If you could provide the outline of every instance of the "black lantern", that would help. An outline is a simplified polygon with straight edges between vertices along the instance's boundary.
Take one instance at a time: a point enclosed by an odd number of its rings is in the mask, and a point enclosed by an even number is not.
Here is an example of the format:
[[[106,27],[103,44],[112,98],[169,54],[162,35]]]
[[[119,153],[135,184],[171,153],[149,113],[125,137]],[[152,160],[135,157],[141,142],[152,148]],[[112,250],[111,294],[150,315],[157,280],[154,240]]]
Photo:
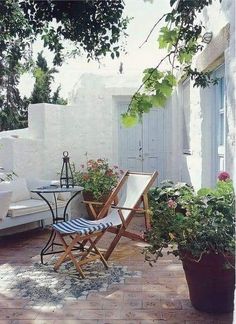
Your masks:
[[[213,35],[213,33],[211,32],[206,32],[202,37],[202,42],[207,43],[205,44],[209,44],[211,42]]]
[[[64,151],[63,154],[63,163],[61,171],[60,182],[60,186],[63,187],[69,188],[70,187],[74,187],[74,181],[72,172],[69,160],[69,156],[67,151]]]

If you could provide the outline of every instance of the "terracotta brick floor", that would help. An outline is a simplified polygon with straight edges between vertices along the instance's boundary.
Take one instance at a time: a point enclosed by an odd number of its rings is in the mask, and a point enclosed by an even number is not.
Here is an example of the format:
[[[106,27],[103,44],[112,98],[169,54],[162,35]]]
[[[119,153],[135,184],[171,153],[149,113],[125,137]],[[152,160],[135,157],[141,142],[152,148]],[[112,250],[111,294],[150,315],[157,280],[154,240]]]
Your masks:
[[[215,315],[200,312],[194,309],[189,302],[188,291],[181,263],[176,259],[170,256],[163,258],[153,267],[144,262],[142,252],[142,244],[122,238],[112,256],[111,261],[127,266],[129,270],[141,271],[141,278],[126,278],[124,283],[110,285],[107,291],[90,293],[85,300],[71,301],[66,301],[62,309],[58,309],[46,305],[36,308],[32,307],[29,300],[16,298],[8,299],[4,294],[0,294],[0,324],[11,323],[26,323],[55,324],[59,323],[68,324],[80,323],[87,324],[121,324],[178,323],[190,324],[205,323],[232,323],[232,314]],[[39,229],[22,234],[17,234],[0,239],[0,265],[7,263],[13,266],[30,264],[39,259],[40,250],[48,236],[48,230]],[[142,227],[141,218],[137,216],[132,225],[136,229]],[[111,237],[108,233],[102,243],[103,247],[107,246],[107,242]]]

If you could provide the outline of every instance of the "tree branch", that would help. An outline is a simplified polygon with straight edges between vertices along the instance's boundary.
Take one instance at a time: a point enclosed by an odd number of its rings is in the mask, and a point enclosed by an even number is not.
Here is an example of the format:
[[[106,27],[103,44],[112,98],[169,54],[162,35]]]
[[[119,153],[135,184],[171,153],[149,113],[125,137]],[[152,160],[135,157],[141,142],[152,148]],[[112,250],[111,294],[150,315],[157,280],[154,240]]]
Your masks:
[[[142,88],[148,80],[150,80],[151,77],[155,70],[159,68],[159,67],[162,63],[164,61],[175,52],[173,51],[172,51],[167,54],[167,55],[163,57],[155,68],[153,68],[153,70],[150,74],[148,78],[143,82],[142,83],[136,91],[132,97],[128,106],[127,111],[128,112],[130,111],[131,107],[131,105],[133,101],[138,93]]]
[[[139,47],[140,48],[146,43],[147,43],[148,40],[152,33],[156,27],[160,22],[167,14],[164,14],[154,25],[150,31],[148,35],[144,41]]]

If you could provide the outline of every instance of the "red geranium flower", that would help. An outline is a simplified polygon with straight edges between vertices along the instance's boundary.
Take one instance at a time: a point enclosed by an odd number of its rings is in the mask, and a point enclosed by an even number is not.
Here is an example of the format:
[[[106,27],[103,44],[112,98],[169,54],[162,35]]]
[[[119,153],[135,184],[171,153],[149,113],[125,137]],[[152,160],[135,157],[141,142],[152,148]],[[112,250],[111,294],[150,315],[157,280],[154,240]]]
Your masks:
[[[169,199],[167,203],[169,208],[175,209],[177,206],[177,204],[174,200],[170,199]]]
[[[83,174],[83,179],[86,180],[90,179],[89,178],[89,175],[86,173]]]
[[[230,179],[230,176],[228,172],[224,171],[222,173],[221,171],[219,175],[218,176],[218,180],[222,181],[226,181],[226,180]]]

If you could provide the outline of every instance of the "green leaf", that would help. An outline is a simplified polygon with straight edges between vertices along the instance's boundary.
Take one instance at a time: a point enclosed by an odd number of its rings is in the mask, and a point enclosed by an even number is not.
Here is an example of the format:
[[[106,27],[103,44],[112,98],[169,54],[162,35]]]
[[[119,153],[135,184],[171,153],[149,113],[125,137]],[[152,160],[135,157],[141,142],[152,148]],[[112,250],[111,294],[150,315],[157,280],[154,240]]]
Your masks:
[[[173,87],[172,86],[167,80],[163,80],[163,82],[159,84],[157,88],[155,89],[161,92],[164,96],[169,97],[171,95]]]
[[[178,59],[181,64],[186,63],[187,63],[187,64],[191,62],[193,57],[193,53],[184,51],[185,50],[181,50],[179,53]]]
[[[162,93],[158,92],[157,91],[156,95],[151,96],[151,101],[153,105],[153,106],[158,107],[164,107],[166,103],[167,99],[167,97],[165,97]]]
[[[166,48],[169,50],[171,49],[173,45],[177,42],[179,30],[178,28],[170,29],[166,26],[165,26],[160,29],[160,34],[158,38],[159,48],[162,49]]]
[[[123,126],[127,128],[132,127],[136,125],[138,123],[139,119],[137,115],[131,115],[128,113],[126,113],[121,115],[121,121]]]
[[[177,81],[175,77],[172,73],[168,72],[168,73],[165,78],[172,86],[175,86],[177,83]]]
[[[213,193],[213,190],[209,188],[200,188],[202,189],[198,190],[197,195],[201,197],[206,196]]]
[[[152,107],[152,104],[150,100],[150,97],[148,97],[148,98],[142,101],[142,108],[143,112],[147,113],[148,112],[149,112]]]
[[[162,27],[160,30],[160,36],[158,38],[159,47],[160,49],[164,49],[164,48],[168,47],[169,43],[168,44],[167,37],[168,29],[165,25],[165,27]]]

